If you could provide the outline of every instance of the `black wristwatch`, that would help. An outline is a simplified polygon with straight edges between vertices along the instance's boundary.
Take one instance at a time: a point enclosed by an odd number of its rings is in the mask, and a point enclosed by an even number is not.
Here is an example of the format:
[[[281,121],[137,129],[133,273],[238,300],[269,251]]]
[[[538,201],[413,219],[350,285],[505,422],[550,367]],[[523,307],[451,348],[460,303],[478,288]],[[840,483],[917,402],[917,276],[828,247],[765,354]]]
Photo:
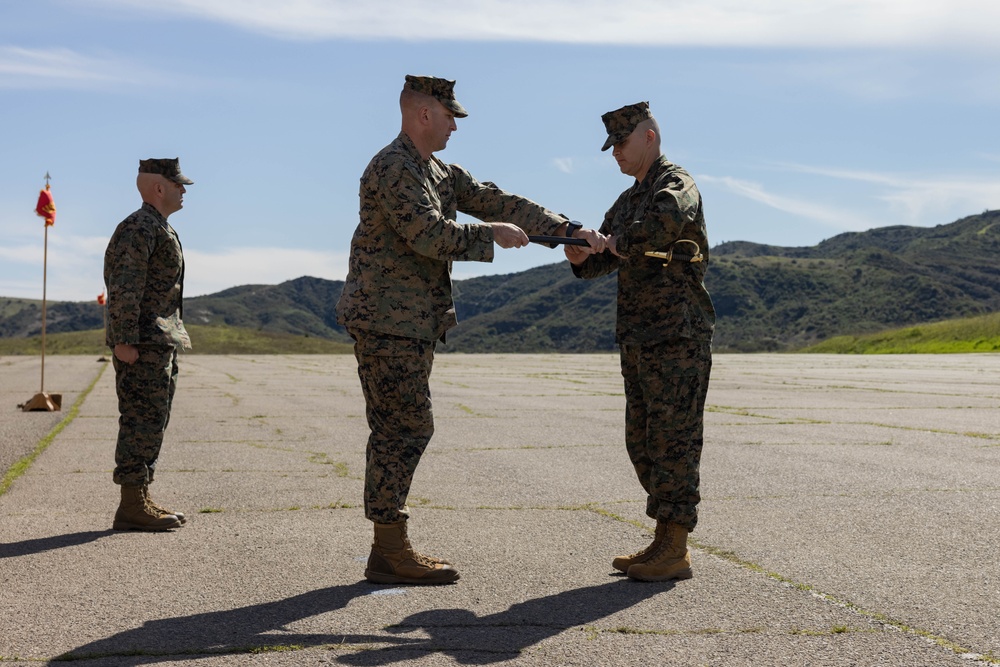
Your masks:
[[[581,223],[574,221],[567,221],[567,225],[565,237],[572,237],[575,231],[583,228],[583,225]]]

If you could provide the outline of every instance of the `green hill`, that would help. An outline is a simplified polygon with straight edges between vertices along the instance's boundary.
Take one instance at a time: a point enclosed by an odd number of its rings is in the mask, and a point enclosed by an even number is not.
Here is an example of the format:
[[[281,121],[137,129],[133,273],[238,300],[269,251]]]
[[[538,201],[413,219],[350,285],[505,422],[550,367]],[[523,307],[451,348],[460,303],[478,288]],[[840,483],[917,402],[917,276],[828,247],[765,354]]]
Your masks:
[[[276,285],[251,285],[236,287],[215,294],[184,299],[184,321],[191,324],[213,326],[221,325],[279,333],[289,333],[329,339],[341,342],[350,342],[350,338],[336,320],[335,307],[343,286],[343,281],[332,281],[310,277],[303,277]]]
[[[46,307],[46,333],[70,332],[103,327],[102,307],[96,304],[96,296],[93,302],[49,302]],[[0,339],[16,337],[25,337],[40,334],[41,328],[42,300],[17,299],[0,297]]]
[[[753,351],[790,349],[810,345],[836,335],[873,333],[886,329],[1000,311],[1000,266],[996,259],[1000,251],[1000,211],[992,211],[933,228],[889,227],[840,235],[808,248],[781,248],[741,242],[722,244],[715,249],[707,283],[715,301],[720,321],[716,343],[717,349]]]
[[[210,295],[186,298],[184,304],[184,320],[186,324],[234,327],[276,333],[288,333],[347,342],[350,338],[336,322],[334,308],[343,285],[343,281],[331,281],[309,277],[303,277],[276,285],[248,285],[235,287]],[[47,334],[98,329],[103,327],[102,309],[94,302],[51,302],[47,303],[46,326]],[[41,301],[0,297],[0,339],[39,335],[41,330]]]
[[[716,306],[718,318],[714,348],[724,352],[784,351],[798,349],[837,335],[873,333],[887,329],[1000,311],[1000,211],[992,211],[933,228],[896,226],[839,235],[812,247],[788,248],[743,242],[724,243],[713,248],[706,283]],[[449,335],[447,349],[462,351],[593,351],[614,349],[614,277],[585,282],[574,278],[566,262],[507,276],[492,276],[460,282],[456,303],[460,323]]]
[[[779,247],[739,241],[713,247],[706,282],[719,314],[714,349],[724,352],[784,351],[800,349],[840,335],[861,336],[887,330],[1000,312],[1000,211],[989,211],[931,228],[898,226],[841,234],[810,247]],[[614,350],[615,275],[592,281],[575,279],[566,261],[512,274],[488,276],[453,282],[459,326],[449,332],[442,352],[528,352],[551,351],[589,352]],[[248,285],[185,300],[184,321],[194,326],[225,327],[262,334],[286,334],[349,344],[350,338],[336,322],[334,308],[344,283],[303,276],[277,285]],[[40,302],[0,297],[0,340],[38,335],[40,328]],[[49,303],[48,334],[97,329],[102,326],[101,309],[94,303]]]
[[[348,343],[310,336],[226,326],[187,325],[194,347],[183,354],[334,354],[353,353],[353,346]],[[104,333],[101,329],[46,335],[46,354],[58,354],[109,355],[109,350],[104,344]],[[24,338],[10,338],[0,339],[0,356],[9,355],[40,354],[41,348],[40,335]]]
[[[1000,312],[987,315],[890,330],[861,336],[837,336],[799,351],[811,353],[870,354],[918,354],[1000,352]]]
[[[614,275],[590,281],[575,278],[567,261],[504,276],[488,276],[460,281],[455,284],[455,302],[459,325],[448,333],[443,351],[476,352],[579,352],[615,350],[614,338],[617,282]]]

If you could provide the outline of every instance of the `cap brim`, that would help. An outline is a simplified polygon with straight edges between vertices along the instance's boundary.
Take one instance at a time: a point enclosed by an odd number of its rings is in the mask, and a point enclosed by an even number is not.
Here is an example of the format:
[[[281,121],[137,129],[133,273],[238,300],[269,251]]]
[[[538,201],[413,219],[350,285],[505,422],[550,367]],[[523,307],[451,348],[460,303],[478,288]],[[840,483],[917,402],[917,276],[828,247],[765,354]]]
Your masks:
[[[626,132],[617,132],[609,135],[604,144],[601,150],[605,151],[618,143],[625,141],[631,135],[631,131]]]
[[[446,108],[453,112],[456,117],[463,118],[468,116],[468,113],[462,105],[455,100],[452,100],[445,103]]]
[[[187,185],[195,184],[192,180],[182,174],[178,174],[178,175],[170,179],[176,183]]]

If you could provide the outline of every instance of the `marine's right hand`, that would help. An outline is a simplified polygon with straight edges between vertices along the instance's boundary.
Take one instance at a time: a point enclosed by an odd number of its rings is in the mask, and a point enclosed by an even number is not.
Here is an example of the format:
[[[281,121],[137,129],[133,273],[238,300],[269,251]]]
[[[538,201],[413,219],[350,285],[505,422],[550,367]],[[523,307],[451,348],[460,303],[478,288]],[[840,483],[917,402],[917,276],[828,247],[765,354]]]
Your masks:
[[[121,343],[114,346],[114,356],[122,362],[130,365],[135,363],[139,356],[139,352],[137,346]]]
[[[527,245],[529,242],[527,234],[521,229],[515,225],[509,223],[497,222],[491,223],[493,231],[495,243],[502,248],[519,248]]]

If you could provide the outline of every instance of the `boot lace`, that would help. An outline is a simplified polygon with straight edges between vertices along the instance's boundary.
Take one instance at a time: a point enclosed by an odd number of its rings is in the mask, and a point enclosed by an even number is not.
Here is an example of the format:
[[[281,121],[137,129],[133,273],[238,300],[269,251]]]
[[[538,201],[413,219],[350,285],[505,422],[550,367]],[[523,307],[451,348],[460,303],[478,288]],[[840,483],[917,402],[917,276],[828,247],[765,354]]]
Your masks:
[[[437,564],[434,560],[415,550],[411,549],[410,552],[410,556],[416,563],[429,569],[435,569]]]

